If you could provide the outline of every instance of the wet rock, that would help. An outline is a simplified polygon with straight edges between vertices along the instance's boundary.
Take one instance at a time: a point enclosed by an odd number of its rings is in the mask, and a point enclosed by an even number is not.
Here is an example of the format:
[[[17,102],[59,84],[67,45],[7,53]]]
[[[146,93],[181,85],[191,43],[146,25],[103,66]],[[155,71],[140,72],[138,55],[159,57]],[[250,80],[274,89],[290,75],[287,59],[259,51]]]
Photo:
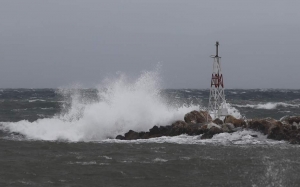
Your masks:
[[[179,120],[175,122],[170,126],[173,128],[187,128],[188,126],[188,124],[186,122]]]
[[[140,139],[139,135],[140,134],[132,130],[130,130],[126,133],[125,134],[125,140],[133,140]]]
[[[283,124],[283,131],[286,136],[284,140],[288,140],[289,142],[294,144],[295,143],[300,144],[300,129],[296,129],[295,126],[288,124]]]
[[[291,126],[292,130],[295,130],[299,129],[299,125],[298,124],[294,122]]]
[[[207,126],[208,125],[197,123],[199,124],[189,124],[187,128],[187,132],[185,132],[189,135],[199,135],[204,133],[204,132],[208,131]]]
[[[208,124],[203,124],[200,128],[201,133],[199,134],[203,134],[209,131]]]
[[[279,121],[269,118],[265,118],[267,119],[262,119],[250,120],[248,123],[248,127],[251,129],[262,132],[263,134],[267,135],[267,138],[275,140],[287,140],[291,139],[292,136],[293,138],[293,133],[292,126],[288,124],[284,124]]]
[[[227,115],[224,120],[224,123],[231,123],[236,127],[246,127],[246,122],[242,119],[238,119],[231,115]]]
[[[259,136],[255,135],[250,135],[251,137],[255,137],[255,138]]]
[[[175,136],[183,134],[194,135],[198,135],[202,134],[201,139],[210,139],[216,134],[225,132],[230,133],[247,128],[257,131],[261,132],[267,136],[267,138],[277,140],[286,140],[293,144],[300,144],[300,117],[287,117],[283,118],[279,121],[271,118],[260,119],[256,119],[248,120],[247,126],[245,121],[241,119],[237,119],[230,115],[226,116],[223,124],[220,119],[216,119],[212,122],[210,115],[207,115],[207,112],[203,111],[193,111],[186,114],[184,121],[175,121],[172,125],[164,126],[154,126],[147,132],[136,132],[132,130],[128,131],[124,136],[118,135],[115,139],[124,140],[149,139],[150,138],[165,136]],[[210,122],[206,121],[207,116],[210,120]],[[253,137],[257,137],[257,135],[250,135]]]
[[[210,128],[215,127],[221,129],[221,126],[220,126],[216,124],[211,122],[212,123],[208,123],[207,125],[207,129],[212,129]]]
[[[300,133],[296,133],[289,139],[289,143],[294,144],[300,144]]]
[[[221,127],[224,133],[225,132],[229,132],[229,128],[228,127],[224,125],[225,126],[221,125],[223,126]]]
[[[151,136],[160,134],[160,132],[158,126],[154,126],[150,129],[149,130],[149,135]]]
[[[182,134],[186,134],[187,132],[188,124],[186,122],[182,121],[178,121],[174,122],[171,126],[171,128],[169,136],[174,136]]]
[[[281,117],[280,121],[285,124],[289,124],[291,125],[293,124],[298,126],[299,124],[300,126],[300,116],[286,116],[282,118]]]
[[[229,123],[224,123],[226,124],[222,124],[221,127],[224,132],[229,132],[227,133],[235,132],[235,128],[233,124]]]
[[[227,126],[229,130],[233,132],[237,130],[236,129],[235,126],[231,123],[225,123],[224,126]]]
[[[211,122],[212,120],[212,118],[210,114],[208,113],[210,112],[204,111],[200,111],[200,112],[205,118],[206,123],[207,122]]]
[[[222,129],[215,126],[211,127],[208,131],[209,132],[204,133],[201,137],[201,139],[210,139],[216,134],[223,133],[223,130]]]
[[[200,112],[195,110],[193,111],[192,111],[188,113],[184,116],[184,121],[187,123],[197,124],[198,123],[203,123],[207,122],[207,118],[209,122],[210,121],[212,120],[212,119],[208,112],[204,111],[200,111]]]
[[[149,132],[139,132],[139,138],[142,139],[149,139],[150,137]]]
[[[266,135],[267,133],[268,135],[268,131],[271,126],[276,123],[276,120],[268,118],[266,119],[257,119],[249,120],[248,123],[248,128],[252,129],[253,130],[261,132]]]
[[[217,118],[214,120],[213,119],[213,123],[220,125],[224,124],[223,123],[223,121],[221,119]]]
[[[167,125],[169,126],[161,126],[160,125],[159,130],[162,135],[163,136],[167,136],[170,132],[171,130],[171,126]]]
[[[205,119],[203,115],[199,112],[195,110],[190,112],[186,114],[185,113],[184,120],[187,123],[197,124],[195,123],[201,123],[205,122]]]
[[[277,140],[286,140],[288,139],[288,135],[284,132],[283,128],[283,124],[279,121],[274,123],[269,127],[268,131],[268,135],[267,138]],[[288,131],[287,132],[288,134]]]
[[[222,129],[214,126],[215,127],[210,128],[208,132],[211,134],[215,135],[216,134],[223,133]]]
[[[204,133],[201,137],[201,139],[210,139],[214,136],[213,135],[208,133]]]
[[[117,135],[115,139],[121,140],[125,140],[125,137],[121,135]]]

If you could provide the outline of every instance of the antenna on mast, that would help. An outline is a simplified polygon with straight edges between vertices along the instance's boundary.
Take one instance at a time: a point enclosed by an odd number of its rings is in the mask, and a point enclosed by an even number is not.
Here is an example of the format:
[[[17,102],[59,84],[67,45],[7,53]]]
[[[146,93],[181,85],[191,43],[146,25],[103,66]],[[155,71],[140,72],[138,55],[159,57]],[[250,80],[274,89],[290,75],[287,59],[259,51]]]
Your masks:
[[[218,56],[218,50],[219,42],[217,41],[215,45],[216,47],[216,55],[210,55],[212,56],[210,57],[214,59],[213,66],[213,70],[212,74],[210,92],[208,108],[208,112],[212,114],[214,118],[217,118],[228,115],[228,111],[226,107],[226,103],[224,89],[224,85],[223,76],[221,70],[221,66],[220,61],[221,57]]]
[[[217,41],[215,45],[216,45],[216,56],[214,57],[218,57],[218,50],[219,42]]]

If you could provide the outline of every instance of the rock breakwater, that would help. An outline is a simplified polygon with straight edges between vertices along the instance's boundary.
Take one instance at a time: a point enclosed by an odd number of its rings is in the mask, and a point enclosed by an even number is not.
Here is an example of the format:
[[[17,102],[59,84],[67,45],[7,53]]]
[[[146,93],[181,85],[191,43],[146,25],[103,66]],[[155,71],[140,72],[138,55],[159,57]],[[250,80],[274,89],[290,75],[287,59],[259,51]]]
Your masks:
[[[188,113],[184,116],[184,121],[180,120],[174,122],[170,125],[164,126],[155,126],[150,129],[146,132],[137,132],[130,130],[123,135],[118,135],[115,139],[126,140],[146,139],[164,136],[177,136],[183,134],[192,135],[201,135],[201,139],[208,139],[212,138],[216,134],[225,133],[230,133],[245,129],[249,129],[260,132],[267,136],[267,138],[275,140],[284,140],[289,142],[292,144],[300,144],[300,116],[287,116],[277,120],[271,118],[257,119],[250,119],[246,120],[242,119],[238,119],[230,115],[226,116],[224,120],[218,119],[218,118],[213,120],[209,113],[205,111],[197,111],[195,110]]]

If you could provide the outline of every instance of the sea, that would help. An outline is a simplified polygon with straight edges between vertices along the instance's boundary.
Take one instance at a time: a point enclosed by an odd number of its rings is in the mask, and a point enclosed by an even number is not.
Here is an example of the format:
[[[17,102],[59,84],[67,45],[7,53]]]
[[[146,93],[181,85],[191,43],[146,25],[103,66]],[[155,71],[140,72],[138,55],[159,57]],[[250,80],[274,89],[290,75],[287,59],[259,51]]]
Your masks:
[[[124,141],[114,139],[117,135],[125,133],[129,130],[140,131],[146,131],[155,125],[169,125],[178,120],[183,120],[184,115],[193,110],[205,110],[208,104],[209,89],[161,89],[155,74],[147,72],[133,82],[123,77],[108,81],[99,86],[89,89],[74,87],[51,89],[0,89],[0,186],[101,186],[105,187],[124,186],[146,186],[167,187],[186,186],[271,187],[300,186],[300,146],[290,144],[284,141],[276,141],[268,139],[263,134],[249,130],[242,130],[232,133],[221,133],[208,140],[202,140],[201,136],[193,136],[183,135],[171,137],[162,137],[145,140]],[[236,117],[246,119],[271,117],[278,120],[286,115],[295,116],[300,116],[300,90],[272,89],[226,89],[225,92],[230,114]]]

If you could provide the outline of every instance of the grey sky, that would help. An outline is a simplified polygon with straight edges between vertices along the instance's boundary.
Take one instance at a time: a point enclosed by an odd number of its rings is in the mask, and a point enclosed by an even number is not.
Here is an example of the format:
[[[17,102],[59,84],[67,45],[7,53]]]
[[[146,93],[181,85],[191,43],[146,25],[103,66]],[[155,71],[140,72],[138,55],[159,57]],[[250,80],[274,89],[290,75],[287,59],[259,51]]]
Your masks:
[[[211,0],[207,1],[195,0],[128,0],[124,1],[118,0],[59,0],[55,1],[51,0],[0,0],[0,88],[39,88],[64,86],[74,83],[81,83],[86,86],[92,86],[100,83],[102,79],[108,76],[114,76],[118,70],[133,78],[137,77],[142,71],[154,69],[157,62],[161,62],[163,83],[165,88],[208,88],[212,69],[212,59],[208,57],[215,53],[214,43],[217,39],[220,43],[220,52],[225,84],[226,88],[300,88],[300,63],[298,55],[300,54],[300,1],[264,0],[243,1],[239,0]]]

